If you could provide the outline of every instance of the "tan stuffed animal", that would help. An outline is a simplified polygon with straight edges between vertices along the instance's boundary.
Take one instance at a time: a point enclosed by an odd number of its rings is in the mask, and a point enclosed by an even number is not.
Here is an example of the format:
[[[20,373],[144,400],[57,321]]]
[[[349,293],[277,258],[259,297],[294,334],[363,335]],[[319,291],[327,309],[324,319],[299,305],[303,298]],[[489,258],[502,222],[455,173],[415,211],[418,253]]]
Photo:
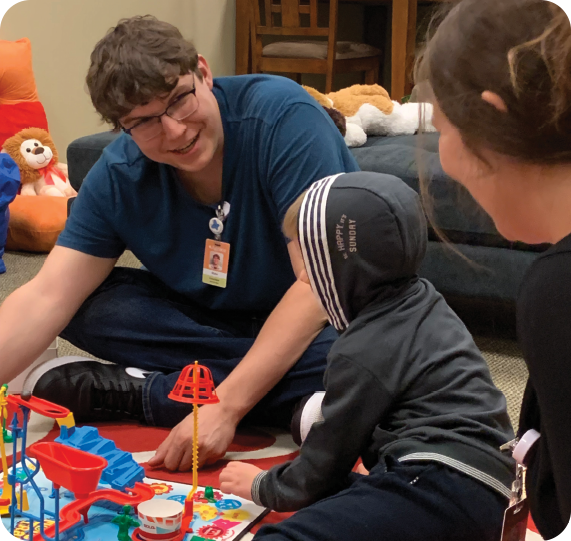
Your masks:
[[[303,88],[323,106],[336,109],[346,117],[346,133],[343,134],[347,145],[351,147],[363,146],[369,135],[379,135],[390,136],[410,134],[415,134],[419,130],[420,108],[424,107],[425,127],[428,131],[435,131],[430,122],[432,115],[432,108],[431,104],[408,103],[404,105],[390,99],[388,92],[382,86],[375,85],[354,85],[326,95],[322,94],[310,87]]]
[[[6,140],[3,146],[3,150],[8,153],[17,164],[20,170],[21,186],[21,195],[48,195],[60,197],[68,197],[78,195],[72,187],[67,176],[67,165],[58,163],[58,155],[53,140],[47,131],[39,128],[28,128]]]
[[[386,115],[390,115],[394,109],[394,105],[388,93],[384,88],[377,84],[371,85],[354,85],[348,88],[344,88],[336,92],[332,92],[326,96],[332,100],[334,107],[347,117],[352,117],[356,115],[361,107],[365,104],[373,106]]]
[[[334,108],[341,112],[345,117],[351,117],[356,115],[361,106],[366,103],[370,104],[376,107],[385,114],[390,114],[394,106],[386,90],[377,84],[372,85],[354,85],[336,92],[332,92],[327,95],[322,94],[311,87],[303,86],[304,89],[319,103],[324,107]]]

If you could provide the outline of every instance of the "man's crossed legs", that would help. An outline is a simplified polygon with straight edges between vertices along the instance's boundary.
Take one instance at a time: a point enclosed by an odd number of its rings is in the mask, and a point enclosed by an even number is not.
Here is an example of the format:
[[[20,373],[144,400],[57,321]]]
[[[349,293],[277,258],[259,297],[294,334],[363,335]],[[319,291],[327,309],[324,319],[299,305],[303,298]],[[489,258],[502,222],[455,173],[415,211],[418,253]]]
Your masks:
[[[110,366],[94,362],[68,363],[36,375],[35,394],[70,408],[79,421],[138,419],[151,425],[174,427],[190,413],[191,406],[167,398],[183,368],[197,360],[211,370],[215,384],[220,384],[247,353],[269,314],[237,313],[220,313],[202,308],[188,301],[146,270],[117,267],[99,288],[88,298],[60,336],[80,348],[99,358],[116,363]],[[246,416],[245,421],[258,425],[288,427],[294,407],[304,397],[323,390],[323,375],[329,350],[338,334],[329,325],[317,337],[296,364],[268,394]],[[125,372],[125,367],[134,367],[149,373],[142,380]]]

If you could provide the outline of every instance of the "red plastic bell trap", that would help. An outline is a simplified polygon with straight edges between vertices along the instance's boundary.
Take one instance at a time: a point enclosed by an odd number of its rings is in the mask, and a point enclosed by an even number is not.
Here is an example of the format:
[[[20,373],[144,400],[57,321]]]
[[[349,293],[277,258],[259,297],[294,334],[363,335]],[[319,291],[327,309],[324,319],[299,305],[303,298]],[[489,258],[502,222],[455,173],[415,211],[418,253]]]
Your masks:
[[[168,396],[171,399],[176,401],[194,404],[211,404],[219,402],[211,372],[206,366],[199,365],[197,360],[195,363],[184,368],[179,377],[173,389]]]

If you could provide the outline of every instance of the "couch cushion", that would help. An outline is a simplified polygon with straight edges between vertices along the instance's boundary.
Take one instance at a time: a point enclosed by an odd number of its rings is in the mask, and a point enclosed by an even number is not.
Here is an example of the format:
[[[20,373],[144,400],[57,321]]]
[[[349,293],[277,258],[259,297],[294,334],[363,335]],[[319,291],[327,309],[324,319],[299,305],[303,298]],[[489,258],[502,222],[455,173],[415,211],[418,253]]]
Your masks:
[[[441,242],[429,242],[426,255],[423,261],[419,274],[430,281],[440,293],[449,296],[499,300],[515,302],[520,285],[526,272],[531,264],[539,254],[531,251],[462,244],[451,245]]]
[[[107,131],[100,133],[94,134],[77,139],[71,142],[67,150],[68,174],[70,182],[74,189],[78,191],[86,175],[102,154],[104,148],[119,136],[120,132]]]
[[[303,40],[301,41],[280,41],[269,44],[264,47],[262,53],[263,57],[294,58],[302,58],[327,59],[328,42],[316,40]],[[373,46],[361,43],[346,41],[339,41],[336,45],[336,59],[339,60],[369,57],[381,55],[381,51]]]

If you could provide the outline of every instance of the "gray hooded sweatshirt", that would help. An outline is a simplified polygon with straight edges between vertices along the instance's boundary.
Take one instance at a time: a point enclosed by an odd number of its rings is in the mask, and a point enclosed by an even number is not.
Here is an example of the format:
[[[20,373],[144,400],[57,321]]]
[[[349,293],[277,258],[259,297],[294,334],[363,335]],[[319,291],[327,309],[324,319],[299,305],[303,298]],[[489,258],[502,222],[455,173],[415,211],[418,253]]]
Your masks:
[[[515,469],[513,461],[498,450],[500,446],[513,438],[504,395],[493,385],[488,368],[466,327],[430,283],[417,275],[427,244],[426,222],[417,194],[399,179],[385,175],[360,172],[329,177],[313,184],[304,198],[299,217],[299,241],[312,288],[341,336],[334,344],[328,357],[324,381],[326,391],[322,405],[323,420],[313,425],[296,459],[256,476],[252,489],[253,501],[278,511],[297,510],[347,487],[350,473],[359,456],[370,470],[387,454],[402,462],[435,461],[464,473],[508,498]]]

